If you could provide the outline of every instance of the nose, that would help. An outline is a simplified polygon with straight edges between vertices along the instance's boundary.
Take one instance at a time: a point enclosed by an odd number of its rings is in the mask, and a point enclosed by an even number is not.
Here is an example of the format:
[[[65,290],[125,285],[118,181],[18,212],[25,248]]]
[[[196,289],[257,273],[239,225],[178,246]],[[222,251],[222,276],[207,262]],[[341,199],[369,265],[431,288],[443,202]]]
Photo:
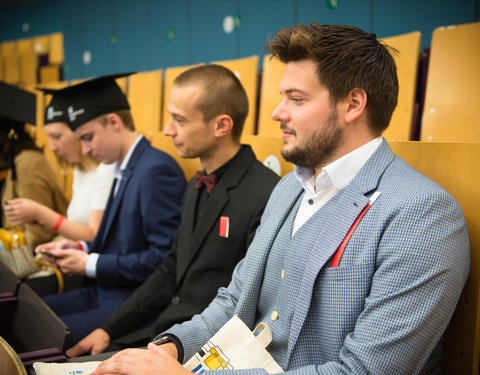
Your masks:
[[[83,155],[87,154],[91,151],[91,147],[86,144],[87,143],[81,142],[82,152]]]
[[[55,152],[56,152],[58,148],[55,142],[56,141],[49,140],[49,149]]]
[[[176,133],[175,132],[174,127],[172,123],[173,122],[171,117],[165,126],[163,132],[164,135],[173,137]]]
[[[283,123],[289,122],[289,116],[285,108],[284,100],[282,98],[282,100],[278,105],[273,111],[271,116],[274,121],[281,122],[285,122]]]

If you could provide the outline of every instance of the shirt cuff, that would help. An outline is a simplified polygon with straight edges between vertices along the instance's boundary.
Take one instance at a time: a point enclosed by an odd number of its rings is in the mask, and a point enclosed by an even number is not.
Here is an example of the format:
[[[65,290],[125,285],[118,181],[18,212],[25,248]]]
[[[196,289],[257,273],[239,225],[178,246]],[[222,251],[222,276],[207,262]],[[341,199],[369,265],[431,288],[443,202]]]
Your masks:
[[[90,253],[87,259],[86,268],[86,273],[88,277],[92,278],[96,278],[96,268],[98,260],[99,254],[97,253]]]
[[[86,241],[78,240],[80,241],[76,241],[81,245],[81,249],[79,250],[82,250],[87,253],[89,253],[90,250],[88,245]]]

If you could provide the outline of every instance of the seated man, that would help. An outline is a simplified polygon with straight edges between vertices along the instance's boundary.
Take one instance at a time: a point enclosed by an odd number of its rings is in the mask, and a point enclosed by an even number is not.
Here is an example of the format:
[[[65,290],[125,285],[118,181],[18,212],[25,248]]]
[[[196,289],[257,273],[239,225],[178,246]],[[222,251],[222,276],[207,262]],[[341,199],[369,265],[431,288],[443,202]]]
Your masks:
[[[159,332],[165,330],[175,323],[182,322],[201,312],[214,297],[219,287],[228,285],[234,268],[243,257],[254,235],[264,208],[270,194],[279,179],[277,175],[257,161],[251,147],[239,143],[248,109],[247,96],[241,84],[234,74],[226,68],[216,65],[205,65],[188,70],[177,77],[172,88],[167,109],[171,117],[164,130],[165,135],[171,136],[180,156],[184,158],[199,158],[205,173],[199,173],[189,182],[183,201],[181,223],[172,248],[164,261],[135,293],[94,331],[66,353],[71,356],[77,356],[87,352],[94,354],[102,352],[111,344],[109,350],[145,345]],[[204,181],[208,176],[213,182]],[[153,319],[153,323],[141,328]]]
[[[180,219],[180,206],[185,184],[183,173],[172,157],[152,147],[144,137],[136,133],[126,97],[115,82],[117,75],[97,78],[63,89],[63,93],[69,97],[68,114],[68,124],[80,140],[84,153],[89,153],[100,162],[107,164],[115,163],[115,178],[99,229],[94,240],[85,251],[79,251],[79,242],[67,241],[39,246],[36,251],[48,252],[57,259],[54,263],[65,273],[89,276],[88,286],[66,293],[44,297],[45,301],[71,329],[70,339],[73,344],[91,331],[124,302],[137,287],[143,283],[164,258],[173,241]]]
[[[286,64],[280,86],[283,99],[271,116],[280,123],[284,141],[283,156],[296,165],[295,171],[282,179],[271,195],[255,237],[245,257],[236,268],[228,288],[223,288],[204,311],[190,320],[164,331],[158,339],[163,345],[149,344],[147,349],[126,349],[101,364],[93,374],[137,374],[162,374],[180,374],[189,373],[180,365],[199,350],[233,315],[237,315],[251,330],[260,322],[268,323],[274,337],[267,349],[282,369],[291,374],[405,374],[432,373],[439,369],[439,343],[452,315],[469,272],[469,243],[465,221],[460,207],[448,192],[415,170],[394,154],[381,134],[388,125],[397,102],[398,84],[395,63],[388,49],[371,34],[350,26],[327,26],[314,23],[280,30],[266,48]],[[265,374],[261,368],[239,371],[228,371],[229,374]]]

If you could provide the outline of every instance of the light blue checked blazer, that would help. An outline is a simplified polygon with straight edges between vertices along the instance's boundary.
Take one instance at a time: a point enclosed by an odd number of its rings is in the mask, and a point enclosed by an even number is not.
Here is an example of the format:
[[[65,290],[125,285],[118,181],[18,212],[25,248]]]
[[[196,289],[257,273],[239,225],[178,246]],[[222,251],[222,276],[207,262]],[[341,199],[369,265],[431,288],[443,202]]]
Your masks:
[[[285,279],[279,278],[278,296],[270,309],[279,313],[277,321],[266,320],[272,328],[274,340],[277,331],[287,332],[288,338],[274,354],[276,360],[288,374],[365,374],[403,374],[428,373],[438,369],[438,358],[433,354],[451,317],[469,272],[469,244],[465,221],[460,207],[448,192],[412,168],[392,152],[384,139],[380,146],[349,185],[332,199],[304,224],[308,234],[300,241],[290,241],[285,253]],[[258,321],[258,300],[264,278],[264,271],[272,244],[292,208],[304,192],[294,175],[290,174],[282,179],[272,194],[255,237],[245,257],[236,268],[229,286],[219,290],[217,296],[205,310],[190,321],[172,327],[169,331],[181,340],[187,360],[235,313],[253,330]],[[328,268],[332,257],[355,220],[376,190],[382,193],[360,222],[349,242],[337,268]],[[265,374],[262,369],[232,371],[236,374]],[[303,257],[288,257],[299,251],[303,253]]]

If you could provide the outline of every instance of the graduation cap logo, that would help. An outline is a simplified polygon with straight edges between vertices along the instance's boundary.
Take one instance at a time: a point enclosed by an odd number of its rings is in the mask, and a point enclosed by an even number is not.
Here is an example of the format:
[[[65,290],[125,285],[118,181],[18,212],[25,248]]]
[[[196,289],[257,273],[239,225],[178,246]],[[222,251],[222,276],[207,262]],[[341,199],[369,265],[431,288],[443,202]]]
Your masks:
[[[77,116],[81,115],[85,113],[85,109],[83,108],[76,110],[71,106],[69,106],[68,109],[68,114],[69,122],[73,123],[74,122],[77,120]]]
[[[64,112],[60,110],[56,111],[54,107],[53,106],[49,106],[46,110],[46,120],[53,122],[53,120],[57,119],[57,118],[61,119],[64,118]],[[60,120],[59,120],[57,121],[62,121]]]
[[[130,75],[135,73],[131,72],[129,73],[122,73],[103,76],[92,79],[55,91],[53,94],[63,98],[67,105],[64,107],[66,112],[66,121],[69,127],[74,131],[85,123],[105,114],[125,109],[131,109],[125,95],[117,84],[115,79]]]

